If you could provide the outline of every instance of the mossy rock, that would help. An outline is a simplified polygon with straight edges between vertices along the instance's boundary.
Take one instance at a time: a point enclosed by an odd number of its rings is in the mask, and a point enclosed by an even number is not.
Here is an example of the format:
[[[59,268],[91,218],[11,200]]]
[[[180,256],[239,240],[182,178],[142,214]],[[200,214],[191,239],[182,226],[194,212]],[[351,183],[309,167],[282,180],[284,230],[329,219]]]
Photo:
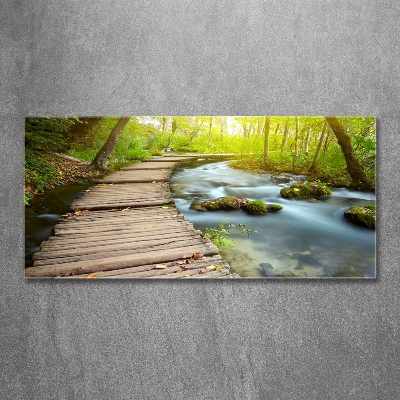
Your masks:
[[[252,214],[264,214],[268,213],[268,208],[267,204],[261,201],[257,200],[253,201],[251,201],[247,203],[244,207],[244,209],[248,212]]]
[[[259,200],[255,200],[253,201],[249,201],[243,208],[248,212],[252,214],[265,214],[271,212],[275,212],[283,209],[283,207],[279,205],[275,204],[271,204],[265,203]]]
[[[353,206],[349,209],[344,212],[344,217],[351,222],[357,225],[367,227],[371,229],[375,229],[376,213],[376,205],[368,205],[366,206]]]
[[[267,208],[268,212],[276,212],[282,210],[283,208],[282,206],[275,204],[267,204]]]
[[[219,197],[221,198],[207,200],[202,203],[194,202],[191,204],[190,208],[199,211],[229,210],[236,210],[241,208],[248,212],[252,214],[265,214],[269,212],[275,212],[280,210],[284,207],[276,204],[268,204],[258,200],[249,201],[248,199],[236,197],[237,196],[227,196],[225,197]]]
[[[281,189],[280,193],[282,197],[287,198],[311,198],[325,196],[330,195],[332,192],[330,188],[326,184],[319,182],[308,182],[306,183],[300,183],[294,184],[289,187]]]
[[[193,202],[192,202],[189,208],[192,209],[196,210],[197,211],[206,212],[207,210],[207,209],[201,206],[201,204],[195,201]]]
[[[243,198],[239,198],[235,196],[227,196],[211,200],[207,200],[199,205],[207,210],[233,210],[241,208],[249,202],[248,200]]]

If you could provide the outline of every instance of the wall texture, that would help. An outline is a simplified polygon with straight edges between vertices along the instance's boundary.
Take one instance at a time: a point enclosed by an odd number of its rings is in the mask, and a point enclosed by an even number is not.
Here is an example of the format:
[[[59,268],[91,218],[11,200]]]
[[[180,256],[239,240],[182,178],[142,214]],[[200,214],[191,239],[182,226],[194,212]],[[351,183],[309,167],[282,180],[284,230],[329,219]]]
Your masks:
[[[1,57],[0,146],[1,302],[0,337],[1,399],[400,399],[399,372],[399,251],[398,174],[400,105],[400,3],[396,0],[355,0],[219,1],[151,0],[83,1],[43,0],[32,2],[17,0],[2,3],[0,17]],[[374,115],[378,116],[379,164],[378,183],[379,218],[377,235],[378,279],[371,281],[328,280],[290,281],[239,280],[190,282],[133,281],[83,282],[29,281],[23,279],[24,213],[22,202],[23,174],[23,117],[33,115],[164,115],[255,115]]]

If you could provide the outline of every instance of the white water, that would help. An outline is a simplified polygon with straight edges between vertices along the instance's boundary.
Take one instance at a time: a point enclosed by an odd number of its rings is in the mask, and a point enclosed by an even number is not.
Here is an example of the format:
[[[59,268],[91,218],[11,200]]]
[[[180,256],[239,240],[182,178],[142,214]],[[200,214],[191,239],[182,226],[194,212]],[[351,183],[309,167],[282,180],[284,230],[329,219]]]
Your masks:
[[[171,179],[171,193],[179,210],[199,229],[204,231],[205,227],[218,226],[221,221],[228,220],[233,223],[243,223],[248,228],[259,233],[252,233],[248,239],[246,234],[230,233],[235,242],[235,249],[224,249],[220,251],[225,261],[231,265],[231,269],[243,277],[263,277],[260,263],[269,263],[276,270],[293,272],[298,277],[375,277],[375,231],[353,225],[344,219],[343,212],[353,205],[363,205],[375,203],[375,196],[371,193],[352,191],[345,189],[333,189],[333,195],[322,199],[316,203],[305,200],[290,200],[282,198],[279,192],[286,184],[274,184],[270,174],[262,175],[229,168],[226,161],[217,163],[199,164],[195,167],[185,166],[176,170]],[[283,210],[265,215],[250,215],[241,210],[200,212],[189,209],[191,203],[230,195],[282,205]]]

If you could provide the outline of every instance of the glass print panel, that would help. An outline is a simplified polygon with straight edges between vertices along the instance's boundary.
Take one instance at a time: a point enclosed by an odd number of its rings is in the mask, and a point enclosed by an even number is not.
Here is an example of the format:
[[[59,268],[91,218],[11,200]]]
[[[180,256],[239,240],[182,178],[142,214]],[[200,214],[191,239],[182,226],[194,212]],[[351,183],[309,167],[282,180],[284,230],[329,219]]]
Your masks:
[[[376,172],[376,118],[368,116],[130,116],[122,117],[33,117],[25,118],[25,277],[31,278],[95,279],[112,278],[170,278],[174,279],[227,278],[295,279],[304,278],[376,278],[375,196]]]

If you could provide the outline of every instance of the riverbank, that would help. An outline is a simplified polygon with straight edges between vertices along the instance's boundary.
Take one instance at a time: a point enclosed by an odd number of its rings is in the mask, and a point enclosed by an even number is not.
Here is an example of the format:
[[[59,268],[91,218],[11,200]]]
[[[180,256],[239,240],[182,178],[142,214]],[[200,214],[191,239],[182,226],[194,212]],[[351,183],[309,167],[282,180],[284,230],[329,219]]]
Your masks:
[[[229,167],[241,170],[248,172],[252,172],[256,171],[260,174],[285,174],[285,173],[297,175],[307,175],[309,181],[318,181],[323,182],[331,187],[351,189],[352,187],[352,180],[346,168],[330,168],[328,171],[323,169],[316,172],[311,172],[306,168],[295,168],[294,170],[285,166],[281,166],[277,164],[272,164],[266,169],[263,162],[264,161],[240,159],[229,162]],[[374,178],[372,182],[376,182]]]
[[[79,182],[83,182],[92,180],[101,176],[107,171],[103,172],[88,169],[89,162],[84,162],[64,155],[56,154],[40,154],[42,164],[35,169],[25,169],[24,201],[26,206],[35,195],[36,195],[63,185]]]

